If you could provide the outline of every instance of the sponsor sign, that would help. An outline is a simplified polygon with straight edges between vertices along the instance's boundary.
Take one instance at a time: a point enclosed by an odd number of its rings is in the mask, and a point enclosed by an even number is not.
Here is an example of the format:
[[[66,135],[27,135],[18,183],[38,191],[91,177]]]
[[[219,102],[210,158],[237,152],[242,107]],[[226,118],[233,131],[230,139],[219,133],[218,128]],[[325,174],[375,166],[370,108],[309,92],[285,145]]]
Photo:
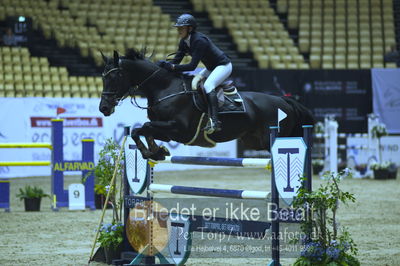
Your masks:
[[[286,204],[291,205],[293,198],[297,195],[297,191],[301,184],[301,179],[304,175],[304,166],[307,147],[302,138],[298,137],[291,138],[277,138],[272,146],[271,150],[273,161],[273,172],[274,170],[276,188],[280,196],[285,202]]]
[[[81,140],[85,138],[93,138],[95,145],[95,164],[98,160],[98,154],[103,147],[106,139],[111,138],[121,144],[124,137],[124,127],[128,126],[132,128],[140,127],[148,120],[146,111],[135,107],[127,100],[115,108],[115,113],[108,117],[104,117],[98,109],[100,100],[92,98],[88,99],[70,98],[0,98],[0,143],[51,143],[51,118],[64,118],[64,134],[63,138],[64,160],[75,161],[81,160],[82,152]],[[187,156],[195,156],[236,157],[236,141],[222,143],[213,148],[203,148],[184,145],[173,141],[166,143],[160,141],[156,142],[162,144],[168,148],[172,154]],[[30,149],[24,148],[22,149],[2,149],[0,153],[0,161],[51,161],[51,153],[49,149],[38,148]],[[51,167],[45,166],[36,166],[34,167],[0,167],[0,178],[6,178],[32,176],[51,176]],[[157,166],[157,171],[207,168],[207,166],[161,164]],[[139,106],[146,106],[147,99],[137,99]],[[65,165],[56,165],[58,169],[72,168],[76,166]],[[78,171],[65,173],[71,175],[82,174]]]
[[[134,141],[129,137],[125,143],[124,151],[125,149],[125,154],[126,172],[129,185],[133,193],[138,194],[142,193],[146,186],[145,181],[146,181],[147,165],[147,160],[143,159],[140,153],[136,148]]]

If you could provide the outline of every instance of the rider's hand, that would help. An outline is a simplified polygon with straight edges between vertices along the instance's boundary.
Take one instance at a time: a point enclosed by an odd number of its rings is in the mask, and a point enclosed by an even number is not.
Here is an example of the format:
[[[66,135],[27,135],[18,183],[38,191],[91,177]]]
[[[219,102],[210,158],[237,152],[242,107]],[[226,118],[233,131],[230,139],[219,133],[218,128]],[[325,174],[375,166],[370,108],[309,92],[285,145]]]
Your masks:
[[[192,89],[193,90],[197,90],[198,83],[204,78],[202,75],[199,74],[195,76],[192,80],[192,85],[191,83]]]
[[[169,71],[173,71],[174,69],[174,64],[173,64],[170,62],[166,61],[163,66],[165,69]]]
[[[165,60],[159,60],[161,61],[157,61],[156,64],[156,65],[160,67],[164,67],[164,66],[167,61]]]

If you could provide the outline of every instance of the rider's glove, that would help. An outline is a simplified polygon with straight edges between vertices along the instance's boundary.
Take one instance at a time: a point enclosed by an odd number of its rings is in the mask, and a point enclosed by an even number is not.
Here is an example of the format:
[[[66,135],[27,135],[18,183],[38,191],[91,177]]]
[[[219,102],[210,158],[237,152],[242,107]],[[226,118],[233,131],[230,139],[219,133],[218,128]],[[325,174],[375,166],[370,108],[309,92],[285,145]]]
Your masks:
[[[156,62],[156,65],[160,67],[164,67],[164,66],[167,61],[163,60],[159,60],[161,61]]]
[[[173,71],[174,69],[174,64],[173,64],[170,62],[166,61],[163,66],[165,69],[169,71]]]
[[[192,90],[197,90],[197,86],[198,84],[201,80],[201,79],[205,78],[201,75],[199,74],[195,76],[194,77],[192,80],[191,87],[192,85]]]

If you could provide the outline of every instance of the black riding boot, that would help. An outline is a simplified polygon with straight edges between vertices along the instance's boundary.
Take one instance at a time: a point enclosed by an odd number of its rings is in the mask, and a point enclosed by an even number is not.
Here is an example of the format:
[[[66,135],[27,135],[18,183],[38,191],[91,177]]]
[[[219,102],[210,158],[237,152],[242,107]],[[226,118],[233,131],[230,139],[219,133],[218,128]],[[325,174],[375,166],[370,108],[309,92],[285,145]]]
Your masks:
[[[220,131],[221,129],[221,123],[218,119],[218,103],[217,94],[214,90],[209,93],[206,94],[208,103],[208,108],[209,120],[207,124],[204,129],[207,134],[211,134],[214,132]]]

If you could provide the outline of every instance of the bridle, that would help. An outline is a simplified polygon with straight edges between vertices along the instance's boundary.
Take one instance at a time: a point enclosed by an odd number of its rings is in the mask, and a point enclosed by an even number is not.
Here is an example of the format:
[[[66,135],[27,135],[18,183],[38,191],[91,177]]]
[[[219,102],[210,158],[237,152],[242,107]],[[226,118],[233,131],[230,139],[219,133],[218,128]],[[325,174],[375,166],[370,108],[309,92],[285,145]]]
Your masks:
[[[136,99],[136,92],[147,82],[161,70],[161,68],[160,68],[156,70],[146,78],[138,85],[133,87],[133,88],[128,90],[128,92],[119,98],[116,97],[117,93],[118,92],[112,91],[106,92],[102,92],[101,96],[114,96],[115,98],[116,105],[119,105],[118,104],[129,96],[131,96],[131,103],[137,107],[141,109],[151,109],[151,106],[147,107],[140,106],[137,102]],[[168,95],[160,99],[156,100],[153,104],[153,106],[158,104],[163,101],[176,96],[184,94],[191,94],[195,92],[187,90],[187,86],[182,76],[183,90],[184,88],[184,90],[180,92]],[[122,70],[118,67],[115,67],[102,74],[103,79],[108,75],[113,72]],[[119,75],[122,76],[121,72]]]

